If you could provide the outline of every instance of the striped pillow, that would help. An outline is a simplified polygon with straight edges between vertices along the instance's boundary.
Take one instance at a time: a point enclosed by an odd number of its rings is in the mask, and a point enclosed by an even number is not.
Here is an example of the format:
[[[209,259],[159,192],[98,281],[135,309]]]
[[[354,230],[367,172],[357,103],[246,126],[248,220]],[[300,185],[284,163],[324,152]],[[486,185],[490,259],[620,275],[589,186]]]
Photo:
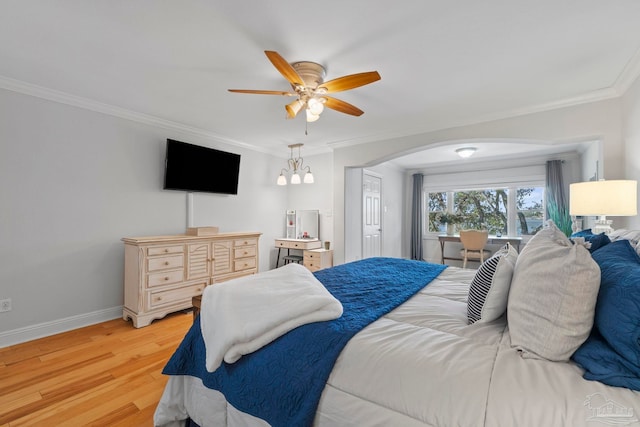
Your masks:
[[[470,285],[468,297],[467,311],[468,323],[472,324],[476,322],[484,323],[497,319],[505,313],[507,305],[509,290],[516,260],[518,255],[517,251],[513,247],[507,243],[504,247],[499,250],[479,267]]]

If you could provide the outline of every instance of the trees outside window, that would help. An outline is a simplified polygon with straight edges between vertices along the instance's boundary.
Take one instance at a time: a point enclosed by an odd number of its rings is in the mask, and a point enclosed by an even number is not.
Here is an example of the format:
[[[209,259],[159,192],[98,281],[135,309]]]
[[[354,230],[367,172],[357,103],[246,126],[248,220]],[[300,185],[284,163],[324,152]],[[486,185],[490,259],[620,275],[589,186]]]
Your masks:
[[[459,229],[485,229],[489,231],[489,234],[507,234],[507,227],[508,223],[507,212],[507,205],[508,189],[487,189],[478,191],[462,191],[454,193],[454,203],[453,208],[463,219]]]
[[[510,235],[523,236],[535,234],[542,226],[544,220],[543,197],[543,187],[519,187],[497,188],[463,191],[428,192],[427,197],[429,232],[441,232],[445,230],[445,226],[438,220],[444,212],[454,214],[459,217],[458,229],[487,229],[491,235]]]
[[[440,222],[440,216],[444,213],[448,211],[447,206],[447,192],[433,192],[427,194],[428,218],[428,232],[444,232],[446,228],[446,225]]]
[[[517,188],[516,204],[517,212],[516,231],[518,236],[525,235],[534,235],[542,228],[544,221],[544,196],[542,187],[531,187],[527,188]]]

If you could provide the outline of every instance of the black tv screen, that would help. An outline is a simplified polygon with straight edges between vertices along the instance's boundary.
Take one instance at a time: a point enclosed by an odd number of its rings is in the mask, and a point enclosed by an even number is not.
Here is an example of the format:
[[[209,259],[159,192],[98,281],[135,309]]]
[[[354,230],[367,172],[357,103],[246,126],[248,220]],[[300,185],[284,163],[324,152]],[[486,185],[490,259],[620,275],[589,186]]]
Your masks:
[[[164,189],[227,194],[237,194],[240,163],[240,155],[232,153],[169,139],[167,139],[165,164]]]

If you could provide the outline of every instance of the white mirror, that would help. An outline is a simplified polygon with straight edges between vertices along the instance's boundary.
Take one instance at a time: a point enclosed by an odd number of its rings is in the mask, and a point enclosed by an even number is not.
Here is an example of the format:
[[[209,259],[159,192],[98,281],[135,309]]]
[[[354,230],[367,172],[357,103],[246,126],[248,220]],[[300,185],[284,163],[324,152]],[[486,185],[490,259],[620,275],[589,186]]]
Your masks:
[[[286,216],[286,231],[287,229],[286,238],[305,239],[319,239],[319,210],[288,210]]]

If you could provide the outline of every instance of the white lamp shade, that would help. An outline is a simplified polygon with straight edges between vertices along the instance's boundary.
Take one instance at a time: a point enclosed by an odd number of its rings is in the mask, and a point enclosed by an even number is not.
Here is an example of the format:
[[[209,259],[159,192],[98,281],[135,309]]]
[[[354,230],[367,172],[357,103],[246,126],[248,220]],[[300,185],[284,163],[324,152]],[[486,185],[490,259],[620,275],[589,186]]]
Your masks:
[[[299,184],[301,183],[301,179],[300,176],[296,171],[291,177],[291,184]]]
[[[318,120],[320,116],[312,113],[310,109],[307,109],[306,112],[306,121],[309,122],[314,122]]]
[[[282,174],[280,174],[277,180],[277,185],[278,185],[282,186],[287,185],[287,181],[285,176]]]
[[[324,106],[322,102],[315,98],[311,98],[308,102],[308,108],[311,113],[318,116],[323,112],[324,108]]]
[[[632,216],[637,215],[637,181],[633,180],[604,180],[575,183],[570,185],[570,214],[580,216]]]
[[[314,178],[311,172],[307,172],[304,176],[303,182],[307,184],[314,183]]]

